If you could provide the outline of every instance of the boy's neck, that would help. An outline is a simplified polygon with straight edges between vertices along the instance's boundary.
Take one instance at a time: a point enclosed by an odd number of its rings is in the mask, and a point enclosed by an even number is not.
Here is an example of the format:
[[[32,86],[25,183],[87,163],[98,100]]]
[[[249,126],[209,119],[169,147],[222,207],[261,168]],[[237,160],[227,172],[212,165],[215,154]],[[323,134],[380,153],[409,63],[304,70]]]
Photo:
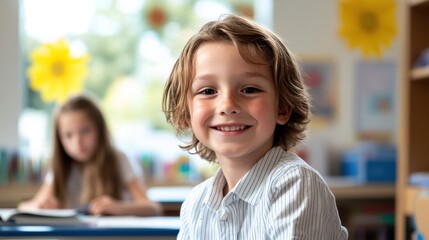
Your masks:
[[[223,189],[223,194],[224,196],[232,190],[236,185],[241,178],[262,158],[259,158],[252,161],[237,161],[231,160],[219,159],[219,163],[226,180],[226,183]]]

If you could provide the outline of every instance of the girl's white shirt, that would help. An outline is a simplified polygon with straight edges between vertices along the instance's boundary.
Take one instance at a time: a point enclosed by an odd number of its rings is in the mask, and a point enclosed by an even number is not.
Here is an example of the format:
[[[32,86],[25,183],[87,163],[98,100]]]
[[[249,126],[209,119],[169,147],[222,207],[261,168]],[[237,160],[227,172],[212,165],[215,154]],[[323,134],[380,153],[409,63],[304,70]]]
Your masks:
[[[144,182],[143,173],[141,168],[137,160],[132,161],[133,158],[129,158],[124,154],[120,153],[120,158],[118,158],[118,161],[120,169],[120,175],[122,182],[122,201],[132,201],[132,196],[128,189],[127,185],[131,180],[137,179],[138,183],[142,186],[144,186]],[[67,186],[70,206],[70,208],[76,208],[81,207],[79,201],[80,193],[82,189],[82,173],[76,165],[73,165],[71,171],[69,179]],[[53,173],[50,169],[46,174],[44,180],[45,183],[53,183]]]

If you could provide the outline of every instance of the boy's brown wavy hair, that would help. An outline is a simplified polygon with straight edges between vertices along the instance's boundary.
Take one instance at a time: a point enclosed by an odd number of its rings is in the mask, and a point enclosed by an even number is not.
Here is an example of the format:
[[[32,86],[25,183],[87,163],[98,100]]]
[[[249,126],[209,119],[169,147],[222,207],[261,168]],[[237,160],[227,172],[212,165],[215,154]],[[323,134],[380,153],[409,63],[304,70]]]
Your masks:
[[[165,86],[162,105],[167,122],[173,126],[178,137],[191,133],[191,141],[180,146],[183,150],[199,154],[201,158],[214,162],[216,158],[214,151],[203,145],[192,132],[189,113],[188,100],[195,71],[194,62],[195,53],[202,44],[209,42],[227,41],[234,44],[242,58],[249,63],[268,65],[271,70],[279,104],[279,112],[290,106],[291,112],[289,120],[285,125],[277,125],[275,129],[273,146],[280,146],[287,152],[306,136],[305,129],[310,120],[310,98],[306,87],[301,76],[300,70],[295,58],[282,41],[275,33],[252,21],[239,16],[231,15],[223,15],[219,20],[206,23],[186,44],[174,66]],[[265,62],[257,62],[255,55],[263,58]]]

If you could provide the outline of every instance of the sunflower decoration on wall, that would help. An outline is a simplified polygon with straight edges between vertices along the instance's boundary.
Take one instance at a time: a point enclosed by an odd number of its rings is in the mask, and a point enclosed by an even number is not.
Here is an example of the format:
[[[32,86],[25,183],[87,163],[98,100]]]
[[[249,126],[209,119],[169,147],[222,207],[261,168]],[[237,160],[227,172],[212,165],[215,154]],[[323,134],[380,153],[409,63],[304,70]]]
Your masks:
[[[373,56],[377,57],[381,57],[383,50],[391,45],[396,33],[396,7],[395,0],[341,0],[340,3],[339,10],[340,24],[338,33],[347,43],[348,47],[352,49],[359,48],[365,57],[369,57]]]
[[[81,56],[72,56],[69,43],[63,39],[61,39],[53,43],[46,43],[35,49],[30,54],[31,64],[27,72],[30,82],[30,86],[32,90],[40,92],[42,100],[45,102],[55,102],[62,103],[71,95],[81,92],[83,88],[83,81],[87,73],[87,66],[86,66],[89,56],[85,54]]]

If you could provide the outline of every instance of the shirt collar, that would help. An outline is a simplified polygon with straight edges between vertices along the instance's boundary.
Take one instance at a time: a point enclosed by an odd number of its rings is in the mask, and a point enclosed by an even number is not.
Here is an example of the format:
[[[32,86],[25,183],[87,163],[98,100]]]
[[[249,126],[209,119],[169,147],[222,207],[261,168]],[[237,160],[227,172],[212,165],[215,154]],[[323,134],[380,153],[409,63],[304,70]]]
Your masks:
[[[232,191],[236,193],[239,198],[253,205],[255,205],[260,199],[263,192],[265,181],[268,177],[273,169],[277,164],[279,162],[284,151],[281,147],[273,147],[250,169],[246,175],[241,178],[235,187]]]
[[[277,164],[279,162],[284,151],[281,147],[273,147],[240,179],[236,186],[232,189],[230,194],[235,194],[239,198],[253,205],[255,205],[260,198],[263,192],[263,185],[266,179]],[[207,193],[203,201],[213,212],[220,208],[223,197],[223,188],[226,182],[226,180],[221,169],[219,169],[213,177],[208,185]]]
[[[208,184],[207,193],[204,199],[203,198],[203,203],[207,205],[212,211],[215,211],[220,208],[223,197],[223,189],[226,183],[226,180],[221,169],[218,169],[214,176],[210,179]]]

